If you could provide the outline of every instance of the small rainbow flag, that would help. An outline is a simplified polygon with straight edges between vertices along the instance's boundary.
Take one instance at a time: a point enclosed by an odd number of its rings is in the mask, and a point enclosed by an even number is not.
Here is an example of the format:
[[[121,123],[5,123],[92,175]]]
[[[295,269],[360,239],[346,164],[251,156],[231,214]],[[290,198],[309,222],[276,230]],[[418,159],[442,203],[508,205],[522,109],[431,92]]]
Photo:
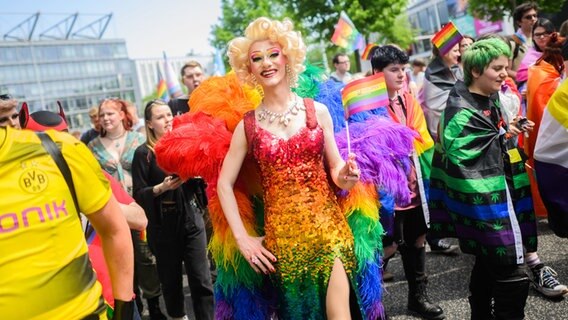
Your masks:
[[[166,102],[168,102],[170,96],[169,95],[166,82],[164,79],[160,70],[159,65],[157,65],[157,75],[158,79],[157,86],[157,98]]]
[[[331,42],[335,44],[340,47],[347,48],[353,50],[357,49],[362,50],[365,44],[365,40],[361,33],[356,29],[353,23],[344,11],[341,11],[339,20],[335,28],[334,34],[332,35]]]
[[[373,43],[371,43],[367,45],[363,52],[361,56],[361,59],[366,60],[370,60],[370,57],[369,57],[371,53],[375,47],[378,47],[378,45]]]
[[[432,43],[439,49],[441,55],[444,55],[450,51],[454,46],[460,42],[463,37],[462,35],[453,23],[451,21],[445,25],[432,39]]]
[[[385,79],[383,73],[378,73],[374,75],[350,82],[342,89],[342,100],[345,111],[345,117],[347,120],[350,116],[359,112],[375,109],[379,107],[388,105],[388,94]]]

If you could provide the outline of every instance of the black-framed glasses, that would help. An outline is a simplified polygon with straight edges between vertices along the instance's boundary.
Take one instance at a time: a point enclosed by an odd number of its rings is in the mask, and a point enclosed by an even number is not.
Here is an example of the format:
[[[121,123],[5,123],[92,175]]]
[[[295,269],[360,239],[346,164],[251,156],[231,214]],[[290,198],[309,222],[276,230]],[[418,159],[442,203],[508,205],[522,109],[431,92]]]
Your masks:
[[[0,100],[10,100],[13,98],[8,94],[1,94],[0,96]]]

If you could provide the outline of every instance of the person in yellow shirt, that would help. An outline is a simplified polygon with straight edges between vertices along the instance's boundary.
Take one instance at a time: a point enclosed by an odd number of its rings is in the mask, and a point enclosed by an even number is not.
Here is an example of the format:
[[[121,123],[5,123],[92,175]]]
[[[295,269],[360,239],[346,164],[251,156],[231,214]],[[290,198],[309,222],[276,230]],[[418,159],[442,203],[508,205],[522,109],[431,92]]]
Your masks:
[[[111,278],[115,302],[114,319],[131,319],[134,307],[132,286],[133,272],[133,256],[129,228],[116,200],[112,195],[108,181],[102,174],[100,167],[86,146],[66,133],[47,131],[48,135],[58,146],[71,171],[77,198],[78,209],[75,205],[67,184],[55,162],[43,147],[39,138],[34,132],[9,127],[0,127],[0,183],[4,200],[0,204],[0,275],[0,314],[7,319],[107,319],[106,309],[99,284],[89,261],[78,212],[84,213],[102,239],[105,256]]]

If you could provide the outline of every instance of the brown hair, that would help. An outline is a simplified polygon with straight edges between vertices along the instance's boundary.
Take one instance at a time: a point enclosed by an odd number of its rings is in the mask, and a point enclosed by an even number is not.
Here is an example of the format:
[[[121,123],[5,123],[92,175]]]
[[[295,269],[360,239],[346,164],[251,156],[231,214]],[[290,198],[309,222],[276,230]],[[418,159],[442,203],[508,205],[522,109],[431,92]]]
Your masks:
[[[124,118],[122,121],[123,126],[126,131],[131,131],[133,124],[133,120],[132,115],[128,111],[128,107],[127,109],[128,103],[124,100],[116,98],[110,98],[102,101],[98,108],[100,114],[102,106],[109,106],[116,110],[116,111],[124,113]],[[105,137],[107,132],[101,125],[100,136]]]
[[[194,68],[199,67],[203,72],[203,68],[202,66],[199,62],[194,60],[189,60],[191,61],[188,61],[183,65],[181,69],[180,74],[182,78],[184,77],[184,73],[186,68]]]
[[[3,93],[2,98],[0,98],[0,111],[7,111],[18,106],[18,102],[9,95]]]

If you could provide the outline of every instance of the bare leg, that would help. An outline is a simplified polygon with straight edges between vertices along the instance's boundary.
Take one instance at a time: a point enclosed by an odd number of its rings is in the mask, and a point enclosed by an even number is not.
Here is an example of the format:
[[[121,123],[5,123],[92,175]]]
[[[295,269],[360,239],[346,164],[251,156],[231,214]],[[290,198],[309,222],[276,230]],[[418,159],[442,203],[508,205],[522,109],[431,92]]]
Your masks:
[[[342,263],[338,258],[336,258],[333,266],[328,285],[326,299],[326,312],[328,320],[350,320],[351,318],[349,303],[350,286],[348,278]]]

